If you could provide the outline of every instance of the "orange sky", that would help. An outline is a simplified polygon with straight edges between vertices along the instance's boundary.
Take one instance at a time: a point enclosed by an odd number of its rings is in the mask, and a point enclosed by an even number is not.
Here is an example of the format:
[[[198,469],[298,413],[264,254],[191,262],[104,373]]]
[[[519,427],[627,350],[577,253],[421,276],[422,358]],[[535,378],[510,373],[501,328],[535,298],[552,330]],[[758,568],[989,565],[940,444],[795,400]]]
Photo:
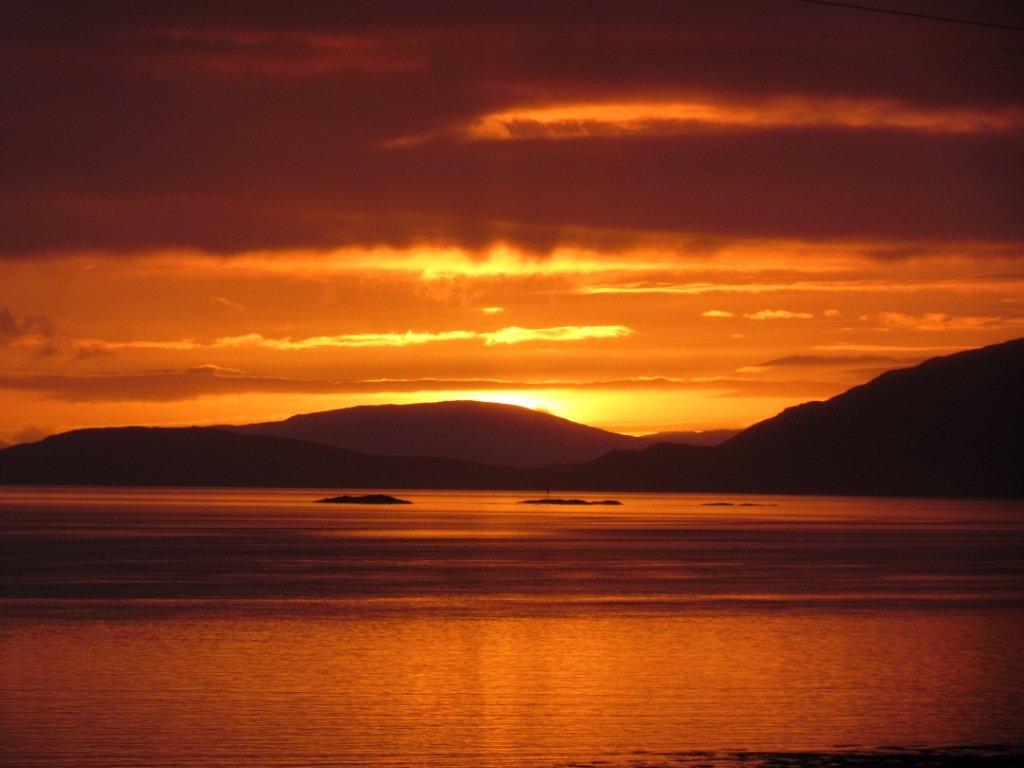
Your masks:
[[[0,440],[19,441],[78,426],[242,422],[356,404],[471,398],[525,404],[585,422],[628,432],[743,426],[795,403],[833,395],[884,370],[940,354],[1024,335],[1024,232],[1020,212],[1024,108],[1016,34],[804,5],[746,4],[686,4],[579,16],[568,3],[556,10],[511,9],[497,19],[469,6],[422,18],[415,7],[361,5],[289,16],[226,5],[71,17],[57,28],[27,5],[9,12],[4,58],[8,90],[0,238]]]

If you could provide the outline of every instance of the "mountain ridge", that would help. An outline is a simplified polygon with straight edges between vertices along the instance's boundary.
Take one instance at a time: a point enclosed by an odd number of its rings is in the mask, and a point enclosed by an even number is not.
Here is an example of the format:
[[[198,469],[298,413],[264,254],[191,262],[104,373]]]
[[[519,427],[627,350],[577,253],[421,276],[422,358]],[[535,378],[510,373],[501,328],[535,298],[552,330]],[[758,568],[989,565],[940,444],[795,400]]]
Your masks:
[[[463,489],[528,486],[530,478],[523,470],[441,458],[374,456],[316,443],[259,435],[244,435],[215,427],[123,427],[76,430],[0,451],[0,483],[17,484],[260,487],[446,488]]]
[[[917,366],[889,371],[832,398],[794,406],[752,426],[714,448],[694,453],[683,446],[652,446],[642,451],[613,454],[555,475],[551,480],[553,487],[623,490],[641,487],[647,477],[659,477],[660,490],[888,495],[986,496],[1024,497],[1024,338],[926,360]]]
[[[440,457],[376,455],[319,443],[218,427],[157,428],[135,427],[77,430],[0,451],[0,483],[147,485],[292,486],[374,488],[529,489],[792,493],[940,496],[1024,496],[1024,338],[927,360],[917,366],[889,371],[828,400],[796,405],[756,424],[716,446],[657,443],[639,448],[615,448],[590,461],[529,469]],[[539,413],[545,424],[574,423]],[[585,427],[585,437],[604,431]],[[467,401],[455,401],[455,407],[465,409]]]
[[[638,435],[636,439],[646,446],[662,443],[667,443],[700,446],[716,446],[737,435],[744,430],[741,429],[710,429],[706,430],[674,430]]]
[[[527,468],[586,462],[615,449],[639,448],[659,442],[674,442],[698,445],[716,445],[739,433],[739,429],[718,429],[702,431],[674,431],[635,436],[623,434],[576,422],[545,412],[508,404],[466,400],[428,403],[368,405],[293,415],[283,420],[222,427],[246,434],[262,434],[321,443],[359,452],[381,455],[432,456]]]
[[[295,415],[283,420],[227,427],[242,434],[258,434],[317,442],[350,450],[378,455],[409,455],[451,458],[490,464],[531,468],[588,461],[616,448],[637,447],[643,444],[641,439],[578,423],[547,413],[512,405],[465,400],[432,403],[363,406]]]

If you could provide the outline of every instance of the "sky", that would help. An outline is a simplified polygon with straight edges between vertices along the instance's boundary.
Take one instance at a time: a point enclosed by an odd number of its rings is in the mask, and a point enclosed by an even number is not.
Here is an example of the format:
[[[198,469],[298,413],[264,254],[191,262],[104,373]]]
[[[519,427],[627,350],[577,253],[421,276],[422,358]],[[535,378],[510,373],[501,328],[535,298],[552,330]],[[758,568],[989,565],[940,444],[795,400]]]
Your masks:
[[[745,426],[796,403],[829,397],[884,371],[957,350],[1024,336],[1024,32],[784,0],[593,3],[229,3],[4,3],[0,13],[0,441],[19,442],[86,425],[242,423],[359,404],[478,398],[539,408],[582,422],[630,433]],[[1024,27],[1020,3],[877,0],[879,7]]]

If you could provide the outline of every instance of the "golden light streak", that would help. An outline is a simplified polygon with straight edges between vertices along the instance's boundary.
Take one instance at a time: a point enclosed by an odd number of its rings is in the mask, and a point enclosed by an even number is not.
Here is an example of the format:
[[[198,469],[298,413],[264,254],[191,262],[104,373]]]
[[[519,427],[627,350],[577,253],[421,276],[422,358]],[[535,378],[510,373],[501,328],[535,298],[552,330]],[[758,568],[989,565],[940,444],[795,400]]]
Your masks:
[[[484,278],[577,275],[605,272],[653,271],[674,268],[678,254],[667,250],[638,249],[613,254],[579,248],[558,248],[549,255],[540,257],[510,246],[499,245],[479,253],[456,247],[416,246],[407,249],[387,248],[346,248],[326,252],[294,251],[240,254],[226,259],[197,254],[184,258],[170,254],[169,267],[181,271],[211,270],[255,274],[280,274],[292,277],[317,277],[348,273],[407,273],[427,282],[459,277]]]
[[[813,313],[801,312],[797,312],[781,309],[765,309],[750,313],[744,313],[743,318],[759,321],[783,319],[781,320],[796,319],[810,319],[814,317]]]
[[[860,279],[838,275],[832,281],[815,281],[793,280],[782,282],[733,283],[725,282],[649,283],[631,282],[579,286],[574,291],[586,295],[637,295],[654,294],[693,296],[708,294],[763,294],[789,292],[830,293],[910,293],[929,291],[945,291],[958,293],[975,292],[1003,292],[1024,290],[1024,279],[989,280],[983,277],[974,278],[967,276],[943,280],[904,278],[904,282],[897,282],[880,277],[876,279]]]
[[[479,337],[484,339],[487,345],[504,344],[508,345],[532,341],[574,341],[586,339],[609,339],[620,338],[632,334],[631,329],[618,325],[602,325],[600,326],[564,326],[549,328],[533,329],[517,327],[507,327],[495,332],[479,334]]]
[[[900,312],[884,311],[871,316],[863,316],[862,320],[876,320],[883,329],[894,329],[920,331],[976,330],[1024,325],[1024,317],[986,316],[953,316],[947,313],[931,312],[916,316]]]
[[[717,241],[697,237],[639,237],[634,244],[605,248],[559,245],[543,256],[505,243],[475,251],[453,246],[357,247],[323,250],[252,251],[225,257],[197,251],[168,251],[138,254],[128,258],[99,253],[68,255],[59,260],[89,273],[102,271],[111,275],[178,277],[195,280],[204,275],[227,278],[273,276],[294,280],[324,281],[343,276],[394,279],[400,275],[427,283],[457,280],[495,281],[506,278],[564,278],[577,281],[573,289],[580,294],[641,294],[764,293],[782,291],[827,291],[1020,290],[1024,295],[1024,275],[1015,272],[1024,251],[1024,243],[907,243],[739,238]],[[899,280],[893,280],[892,267],[899,265]],[[969,274],[987,262],[989,266],[977,274]]]
[[[365,333],[313,336],[299,339],[285,338],[268,338],[258,332],[218,338],[208,343],[188,339],[165,341],[136,340],[128,341],[108,341],[92,338],[75,340],[74,345],[81,349],[91,351],[110,351],[132,349],[178,350],[194,350],[254,347],[286,351],[326,348],[401,347],[457,341],[480,340],[487,346],[520,344],[533,341],[568,342],[592,339],[612,339],[625,337],[633,333],[630,328],[619,325],[567,326],[529,328],[511,326],[492,331],[478,331],[458,330],[435,332]]]
[[[812,349],[829,352],[904,353],[922,353],[939,355],[968,348],[971,345],[904,345],[894,344],[890,345],[878,344],[844,343],[835,343],[833,344],[822,344],[814,345]]]
[[[803,312],[796,312],[787,310],[775,309],[765,309],[753,312],[743,313],[742,317],[751,320],[760,321],[782,319],[810,319],[814,317],[813,313]],[[713,309],[701,313],[701,317],[712,318],[719,318],[724,319],[736,317],[735,313],[729,311]]]
[[[98,352],[103,351],[132,350],[150,350],[187,351],[199,349],[206,346],[194,340],[186,339],[161,341],[157,340],[143,340],[113,341],[91,338],[73,340],[73,345],[81,350]]]
[[[358,348],[363,347],[398,347],[473,339],[477,337],[476,332],[457,330],[441,332],[367,333],[326,336],[316,336],[295,340],[288,338],[268,338],[256,333],[220,338],[206,346],[214,348],[233,347],[260,347],[278,350],[303,350],[327,347]]]

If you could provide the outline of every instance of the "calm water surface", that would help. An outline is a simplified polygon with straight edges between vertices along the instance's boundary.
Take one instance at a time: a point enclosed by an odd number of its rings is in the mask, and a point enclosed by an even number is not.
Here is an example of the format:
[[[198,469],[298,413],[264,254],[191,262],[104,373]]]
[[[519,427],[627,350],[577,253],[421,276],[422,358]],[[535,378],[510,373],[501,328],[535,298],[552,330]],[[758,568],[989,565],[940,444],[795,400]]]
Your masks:
[[[1004,502],[622,494],[623,507],[522,507],[507,493],[402,493],[416,504],[393,508],[316,505],[317,490],[2,489],[0,501],[0,764],[7,766],[490,766],[759,764],[754,753],[990,744],[1020,745],[1024,734],[1024,505]],[[764,506],[707,506],[727,502]]]

